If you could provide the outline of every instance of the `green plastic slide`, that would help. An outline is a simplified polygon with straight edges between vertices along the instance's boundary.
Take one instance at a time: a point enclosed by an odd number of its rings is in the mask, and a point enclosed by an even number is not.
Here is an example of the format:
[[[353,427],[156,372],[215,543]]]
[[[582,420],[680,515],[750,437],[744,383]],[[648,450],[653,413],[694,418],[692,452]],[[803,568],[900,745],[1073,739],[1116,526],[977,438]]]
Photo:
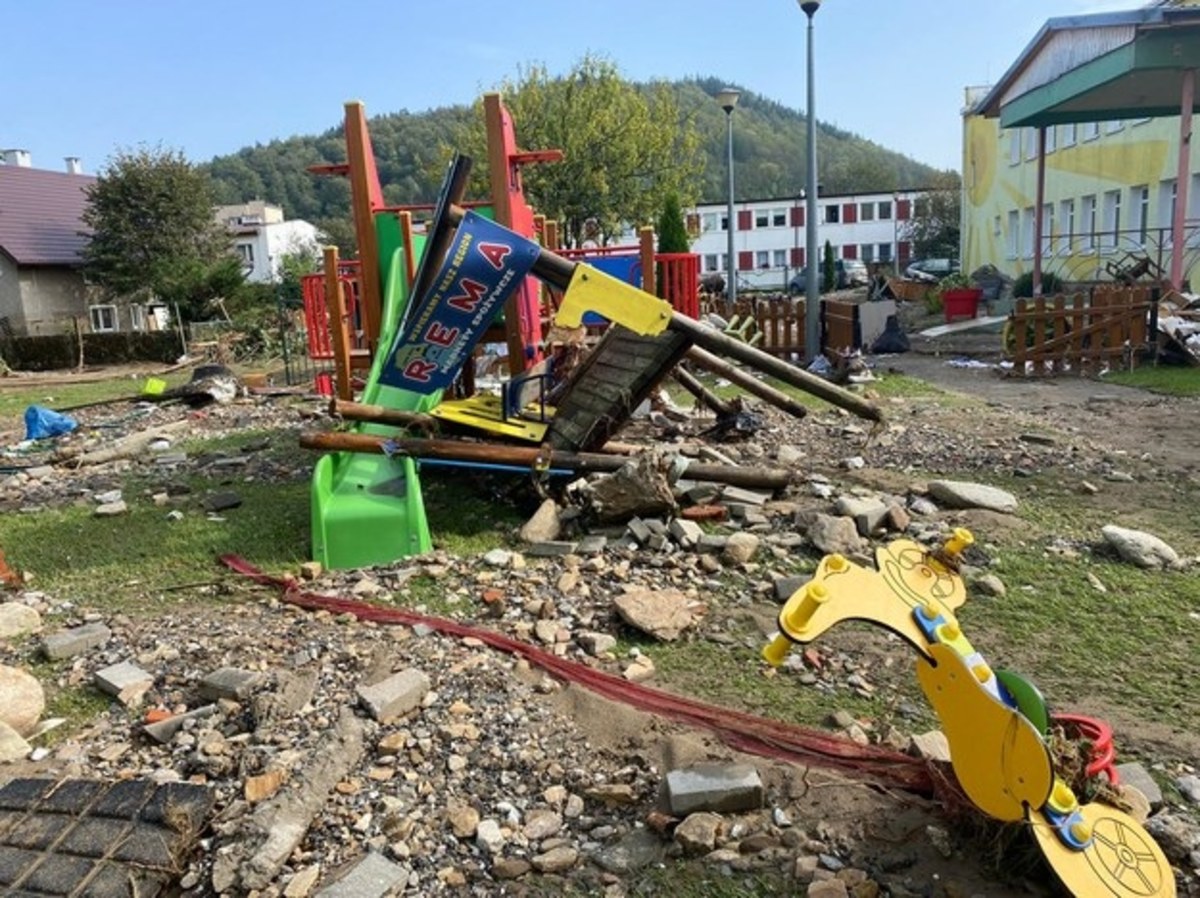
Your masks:
[[[328,569],[343,569],[389,563],[399,558],[422,553],[432,548],[417,466],[412,458],[339,452],[321,456],[315,467],[311,490],[311,530],[314,558]],[[399,229],[394,216],[381,215],[376,218],[384,289],[379,347],[391,346],[409,301]],[[378,383],[382,367],[386,363],[387,352],[377,351],[361,401],[399,410],[426,413],[441,402],[441,392],[425,395]],[[397,435],[396,427],[363,423],[352,426],[352,432],[386,436]],[[416,234],[413,242],[418,259],[424,247],[424,237]]]

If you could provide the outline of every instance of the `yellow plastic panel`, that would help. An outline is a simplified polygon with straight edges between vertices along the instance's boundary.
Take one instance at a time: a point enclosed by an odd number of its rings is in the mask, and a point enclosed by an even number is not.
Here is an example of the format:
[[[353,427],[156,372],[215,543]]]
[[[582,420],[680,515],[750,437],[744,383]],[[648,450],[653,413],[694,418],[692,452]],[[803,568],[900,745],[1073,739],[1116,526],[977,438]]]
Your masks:
[[[549,426],[548,422],[534,421],[512,417],[505,420],[501,414],[501,398],[488,394],[480,394],[470,398],[443,402],[430,411],[430,415],[460,425],[511,438],[541,443]],[[548,414],[552,414],[552,409],[547,409]]]
[[[1035,837],[1047,861],[1061,881],[1073,894],[1082,898],[1101,896],[1108,898],[1176,898],[1175,879],[1165,855],[1145,829],[1130,816],[1110,806],[1094,802],[1080,807],[1080,812],[1091,831],[1092,843],[1081,852],[1062,843],[1053,827],[1039,811],[1030,811],[1029,818]]]
[[[917,661],[917,677],[926,696],[938,715],[950,746],[952,766],[965,792],[980,809],[999,820],[1013,822],[1025,819],[1027,806],[1039,809],[1049,796],[1054,779],[1051,757],[1045,744],[1036,730],[1024,716],[995,698],[982,687],[962,657],[949,646],[935,644],[928,647],[933,664],[923,658]]]
[[[781,631],[794,641],[805,643],[813,641],[834,625],[846,620],[857,619],[881,625],[907,640],[920,652],[927,651],[927,641],[912,616],[912,604],[908,592],[898,593],[894,586],[878,572],[855,564],[842,556],[832,555],[822,559],[812,580],[789,598],[779,616]],[[809,593],[817,586],[826,593],[816,602]]]
[[[670,304],[608,274],[582,263],[577,265],[554,320],[556,325],[564,327],[577,327],[582,325],[584,312],[594,312],[640,335],[647,336],[662,333],[670,322],[673,312]]]
[[[876,565],[893,590],[912,607],[933,599],[947,610],[955,610],[966,601],[966,588],[960,576],[939,563],[931,561],[927,550],[917,542],[901,539],[876,549]]]

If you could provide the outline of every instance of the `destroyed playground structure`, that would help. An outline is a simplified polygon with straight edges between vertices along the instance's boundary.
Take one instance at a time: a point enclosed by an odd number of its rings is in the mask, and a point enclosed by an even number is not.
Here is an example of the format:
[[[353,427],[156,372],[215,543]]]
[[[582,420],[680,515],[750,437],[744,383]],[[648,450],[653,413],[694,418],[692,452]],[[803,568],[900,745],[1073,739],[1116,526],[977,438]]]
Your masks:
[[[802,463],[853,473],[866,463],[846,447],[864,443],[870,426],[847,422],[846,409],[874,422],[882,456],[920,432],[891,429],[875,403],[774,358],[584,264],[532,246],[458,208],[464,169],[457,167],[426,234],[397,233],[393,250],[360,271],[380,305],[364,308],[368,345],[349,350],[344,285],[332,274],[329,320],[338,346],[334,415],[353,424],[334,431],[305,430],[302,445],[325,451],[312,482],[314,560],[301,569],[308,583],[262,575],[232,557],[225,562],[283,597],[163,618],[150,633],[122,615],[96,615],[27,589],[6,604],[64,619],[67,625],[36,637],[37,653],[68,664],[65,680],[92,684],[115,701],[82,743],[34,749],[44,705],[34,694],[7,744],[10,758],[47,762],[67,785],[94,777],[127,778],[146,790],[184,784],[213,801],[205,821],[160,834],[171,850],[151,866],[185,894],[364,895],[498,892],[510,880],[568,876],[582,887],[622,894],[623,878],[669,859],[696,858],[724,872],[780,871],[824,894],[910,894],[936,879],[965,878],[965,895],[985,888],[954,853],[969,848],[932,804],[900,811],[876,790],[849,788],[861,780],[928,795],[959,780],[969,798],[1010,823],[1014,796],[1079,844],[1046,849],[1090,860],[1096,848],[1063,789],[1044,796],[1037,737],[1028,731],[1039,704],[1013,679],[1018,707],[987,705],[1023,739],[1020,759],[963,744],[962,712],[993,699],[972,690],[947,712],[927,690],[948,731],[911,738],[836,712],[837,737],[711,706],[647,687],[658,674],[650,654],[620,642],[709,640],[757,669],[759,638],[714,613],[720,603],[748,614],[757,597],[784,603],[777,622],[784,640],[808,642],[814,613],[845,607],[811,585],[867,571],[875,548],[880,576],[928,577],[897,591],[906,623],[884,622],[901,634],[924,613],[932,628],[910,641],[930,667],[987,683],[951,613],[956,605],[936,585],[961,600],[970,552],[944,509],[1014,513],[1016,497],[978,484],[936,480],[894,495],[843,487],[821,474],[799,475]],[[416,386],[466,375],[469,351],[447,335],[463,322],[441,318],[432,297],[465,234],[498,264],[522,253],[551,296],[558,328],[577,332],[597,309],[616,323],[580,350],[558,380],[542,364],[519,298],[504,309],[513,371],[501,395],[452,400]],[[262,393],[214,386],[203,412],[178,419],[182,403],[150,407],[154,426],[103,448],[91,434],[68,434],[52,470],[22,471],[20,488],[92,484],[90,469],[108,466],[225,470],[249,478],[276,463],[256,460],[256,449],[196,460],[171,445],[188,428],[245,426],[264,405]],[[495,548],[469,559],[432,551],[418,474],[446,463],[462,474],[519,474],[546,498],[518,534],[524,549]],[[720,370],[717,351],[839,406],[808,417],[812,447],[778,443],[777,433],[807,411],[790,397],[756,392],[772,406],[760,411],[706,390],[679,362]],[[9,819],[0,853],[44,850],[44,859],[10,853],[4,885],[23,889],[56,863],[90,863],[97,882],[124,842],[93,858],[26,835],[48,825]],[[777,643],[767,657],[831,696],[837,686],[872,695],[873,671],[836,648],[812,647],[785,661]],[[1113,893],[1172,895],[1170,861],[1183,868],[1196,830],[1149,795],[1144,810],[1167,858],[1146,841],[1157,891]],[[172,513],[237,513],[236,488],[188,498],[155,485],[149,500]],[[672,370],[716,418],[681,414],[657,389]],[[814,575],[774,576],[773,568],[802,548],[825,556]],[[100,517],[126,514],[120,490],[87,489]],[[485,619],[485,626],[422,613],[420,596],[439,609]],[[1145,542],[1145,534],[1114,527],[1103,535],[1116,547]],[[25,821],[42,819],[37,796],[12,811]],[[1151,565],[1179,564],[1165,543],[1149,553]],[[1088,874],[1072,868],[1067,881],[1083,896]],[[346,562],[359,547],[383,553],[373,561]],[[480,291],[442,296],[475,307]],[[1106,816],[1142,839],[1142,823]],[[136,894],[153,894],[163,883],[148,875]],[[389,596],[419,605],[416,613],[387,605]],[[972,588],[1004,590],[975,572]],[[357,398],[353,372],[370,371]],[[419,267],[408,242],[426,244]],[[42,626],[24,613],[25,634]]]

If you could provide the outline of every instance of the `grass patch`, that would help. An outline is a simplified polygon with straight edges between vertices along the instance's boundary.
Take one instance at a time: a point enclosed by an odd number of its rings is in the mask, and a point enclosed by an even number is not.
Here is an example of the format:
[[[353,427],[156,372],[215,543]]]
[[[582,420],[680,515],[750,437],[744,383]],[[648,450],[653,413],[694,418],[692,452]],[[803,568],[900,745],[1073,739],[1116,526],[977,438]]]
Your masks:
[[[239,553],[260,567],[276,571],[293,569],[308,556],[308,484],[238,483],[237,491],[244,501],[241,507],[223,512],[220,521],[209,520],[200,506],[200,496],[184,496],[182,520],[167,520],[168,510],[140,497],[127,498],[130,512],[118,519],[94,518],[89,507],[73,507],[23,515],[6,515],[0,526],[0,542],[11,565],[35,575],[34,587],[56,596],[108,610],[161,611],[164,590],[184,601],[185,591],[175,592],[179,587],[220,581],[224,576],[215,559],[223,553]],[[189,592],[186,601],[196,598],[193,590]]]
[[[518,475],[506,476],[476,475],[466,471],[425,466],[420,476],[428,523],[436,547],[461,556],[473,556],[510,543],[512,530],[525,522],[534,509],[522,510],[511,498],[513,491],[526,481]]]
[[[25,409],[31,405],[39,405],[57,410],[85,404],[135,396],[139,394],[146,380],[146,374],[135,377],[116,377],[99,381],[51,383],[23,386],[20,379],[15,380],[12,386],[0,383],[0,423],[10,423],[3,419],[22,419]],[[191,374],[183,372],[160,377],[171,386],[176,386],[186,381]]]
[[[1188,732],[1200,729],[1200,708],[1196,705],[1192,686],[1196,658],[1200,656],[1200,630],[1187,614],[1200,605],[1200,572],[1169,573],[1143,570],[1108,559],[1070,561],[1046,558],[1040,550],[1027,548],[1006,551],[995,570],[1009,589],[1004,599],[969,601],[960,615],[970,636],[974,624],[982,627],[987,636],[975,640],[995,664],[1021,670],[1037,681],[1051,704],[1101,696],[1136,716],[1152,715]],[[1090,585],[1086,576],[1090,571],[1109,590],[1104,594]]]
[[[1164,366],[1142,367],[1129,371],[1114,372],[1105,376],[1102,382],[1144,389],[1157,393],[1183,397],[1200,396],[1200,367]]]

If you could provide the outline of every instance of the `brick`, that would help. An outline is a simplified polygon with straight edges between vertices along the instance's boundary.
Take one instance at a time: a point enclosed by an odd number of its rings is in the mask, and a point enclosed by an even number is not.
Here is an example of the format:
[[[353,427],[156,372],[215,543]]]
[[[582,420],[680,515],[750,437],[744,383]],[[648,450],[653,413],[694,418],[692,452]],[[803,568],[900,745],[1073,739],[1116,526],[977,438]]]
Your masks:
[[[671,813],[682,816],[697,811],[711,811],[722,813],[759,809],[762,805],[764,794],[763,785],[756,769],[746,764],[700,764],[693,767],[673,770],[667,773],[667,795]]]
[[[248,697],[264,679],[262,673],[231,667],[225,667],[212,672],[203,678],[199,687],[200,696],[211,701],[223,699],[241,701]]]
[[[694,521],[678,518],[671,520],[670,533],[682,548],[691,548],[697,545],[704,534],[703,529]]]
[[[112,635],[110,629],[102,623],[91,623],[79,627],[71,628],[47,635],[43,640],[43,653],[51,660],[58,660],[74,656],[103,645],[108,642]]]
[[[317,894],[317,898],[378,898],[402,891],[411,874],[409,868],[388,860],[378,853],[370,852],[361,860],[341,879],[322,888]]]
[[[371,685],[358,685],[357,690],[360,701],[363,705],[376,720],[385,722],[410,712],[418,706],[431,687],[430,680],[424,672],[416,669],[409,669],[393,675],[382,682]]]

